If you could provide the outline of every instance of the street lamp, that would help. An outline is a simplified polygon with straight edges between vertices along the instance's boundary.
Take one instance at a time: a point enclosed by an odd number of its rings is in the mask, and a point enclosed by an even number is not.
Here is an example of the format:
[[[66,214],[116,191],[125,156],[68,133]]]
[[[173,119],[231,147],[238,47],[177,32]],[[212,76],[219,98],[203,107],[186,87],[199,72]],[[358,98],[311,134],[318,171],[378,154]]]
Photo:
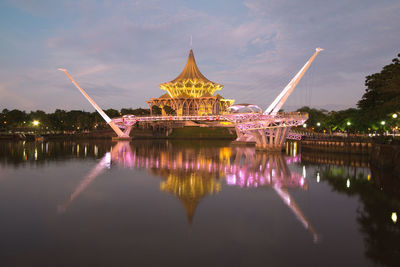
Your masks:
[[[397,113],[393,113],[395,114],[392,114],[392,117],[395,121],[392,123],[394,124],[393,129],[393,136],[397,135],[396,134],[396,131],[398,128],[396,120],[398,118],[398,114]]]
[[[351,125],[351,122],[349,121],[347,121],[346,125],[347,125],[346,129],[346,133],[348,133]]]
[[[41,123],[37,120],[34,120],[33,123],[34,126],[37,126]]]
[[[316,124],[318,127],[322,125],[321,124],[320,122],[316,122],[318,123]]]
[[[387,123],[385,121],[381,121],[381,125],[385,125]]]
[[[303,128],[306,128],[307,126],[308,125],[304,123],[303,126]]]

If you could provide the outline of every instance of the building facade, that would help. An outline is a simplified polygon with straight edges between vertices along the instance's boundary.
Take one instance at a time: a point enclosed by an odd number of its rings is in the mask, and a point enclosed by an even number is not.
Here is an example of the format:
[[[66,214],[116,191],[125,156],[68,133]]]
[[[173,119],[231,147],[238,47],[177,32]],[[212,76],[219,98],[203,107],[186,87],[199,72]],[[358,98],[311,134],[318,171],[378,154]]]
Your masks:
[[[160,88],[167,92],[158,98],[153,98],[147,101],[146,102],[152,111],[154,106],[161,108],[163,115],[166,115],[166,106],[172,108],[178,116],[193,115],[217,115],[222,114],[234,103],[234,99],[226,99],[218,94],[214,95],[215,92],[222,89],[223,85],[208,80],[200,71],[197,66],[192,49],[191,48],[186,65],[180,75],[173,80],[172,81],[160,84]]]

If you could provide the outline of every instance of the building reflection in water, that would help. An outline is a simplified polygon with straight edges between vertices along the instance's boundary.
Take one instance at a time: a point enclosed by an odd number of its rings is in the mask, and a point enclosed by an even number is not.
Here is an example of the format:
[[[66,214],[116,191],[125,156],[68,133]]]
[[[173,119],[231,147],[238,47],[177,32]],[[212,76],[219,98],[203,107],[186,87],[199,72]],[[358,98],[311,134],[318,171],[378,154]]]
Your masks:
[[[292,156],[279,156],[263,153],[257,154],[250,148],[225,147],[221,144],[210,146],[210,140],[199,146],[198,142],[187,145],[179,143],[157,142],[134,142],[130,144],[118,143],[111,146],[108,141],[95,140],[96,142],[65,140],[61,142],[0,142],[0,168],[4,167],[0,173],[0,180],[3,182],[11,176],[6,174],[11,165],[15,168],[34,166],[40,168],[53,161],[61,162],[78,159],[97,160],[98,164],[77,186],[70,196],[58,210],[63,211],[106,169],[114,164],[128,168],[145,168],[153,174],[163,178],[160,185],[162,191],[175,196],[183,202],[190,223],[193,219],[196,207],[204,197],[221,192],[227,185],[239,189],[243,188],[266,187],[273,188],[307,229],[314,235],[314,231],[301,211],[287,192],[291,188],[308,189],[307,180],[311,183],[315,182],[312,189],[318,191],[319,185],[326,190],[327,186],[335,194],[358,198],[359,204],[355,218],[365,246],[365,255],[379,265],[398,266],[400,231],[400,180],[369,164],[368,155],[328,153],[301,151],[301,146],[294,142],[287,142],[287,153]],[[288,169],[293,162],[298,164],[299,174]],[[302,179],[302,167],[307,173],[307,179]]]
[[[243,188],[271,187],[291,210],[304,227],[312,234],[314,242],[318,242],[318,235],[287,190],[289,188],[295,188],[308,189],[308,183],[302,175],[291,171],[288,166],[293,163],[299,162],[300,158],[295,152],[293,157],[278,153],[256,153],[254,148],[248,147],[208,147],[196,149],[187,147],[174,146],[172,150],[169,142],[150,145],[132,144],[128,142],[118,142],[109,151],[79,184],[66,202],[58,208],[60,212],[64,212],[75,198],[76,199],[95,178],[107,168],[114,164],[128,168],[144,168],[154,175],[160,176],[164,179],[160,184],[160,190],[175,195],[182,203],[185,209],[188,221],[191,225],[197,207],[202,198],[208,195],[219,193],[222,189],[221,182],[224,178],[227,185]]]

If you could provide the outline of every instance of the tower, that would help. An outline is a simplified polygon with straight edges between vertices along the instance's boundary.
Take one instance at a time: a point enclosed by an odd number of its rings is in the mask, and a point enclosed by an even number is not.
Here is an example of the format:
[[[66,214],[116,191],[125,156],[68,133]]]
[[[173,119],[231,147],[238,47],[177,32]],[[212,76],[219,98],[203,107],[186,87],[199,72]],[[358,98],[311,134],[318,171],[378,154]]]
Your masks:
[[[191,49],[185,66],[181,73],[174,80],[160,84],[160,88],[166,91],[166,93],[158,98],[153,98],[146,102],[152,110],[153,105],[163,109],[163,115],[166,115],[165,111],[165,107],[168,106],[179,116],[188,115],[216,115],[221,114],[230,106],[235,102],[231,99],[225,99],[219,94],[214,95],[216,91],[222,90],[223,85],[218,83],[213,82],[208,79],[202,74],[197,66],[194,55],[193,50]]]

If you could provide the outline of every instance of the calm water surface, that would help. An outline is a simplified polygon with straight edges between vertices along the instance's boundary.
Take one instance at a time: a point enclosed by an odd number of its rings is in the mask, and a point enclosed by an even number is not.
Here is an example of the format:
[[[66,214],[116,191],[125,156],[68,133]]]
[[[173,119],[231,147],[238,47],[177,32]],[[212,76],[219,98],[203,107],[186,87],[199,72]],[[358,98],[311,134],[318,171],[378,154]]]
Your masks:
[[[0,252],[1,266],[381,266],[399,266],[400,252],[400,202],[398,181],[369,168],[368,161],[362,157],[326,154],[300,153],[297,143],[288,143],[286,154],[257,153],[252,147],[231,146],[229,142],[196,141],[190,142],[153,141],[115,142],[84,142],[66,141],[62,142],[0,142]]]

